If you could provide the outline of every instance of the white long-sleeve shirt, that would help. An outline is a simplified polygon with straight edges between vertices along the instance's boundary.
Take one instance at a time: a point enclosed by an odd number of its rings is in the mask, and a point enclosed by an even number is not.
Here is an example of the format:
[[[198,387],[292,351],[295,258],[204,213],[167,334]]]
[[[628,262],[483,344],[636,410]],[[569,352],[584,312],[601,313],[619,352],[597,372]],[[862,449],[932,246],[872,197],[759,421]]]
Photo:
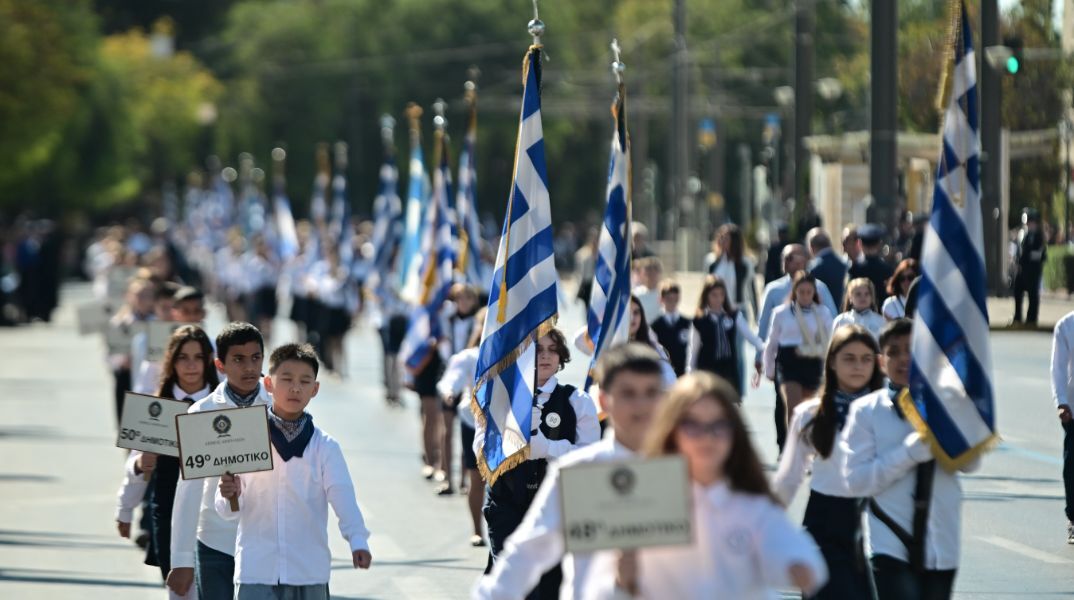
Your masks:
[[[438,393],[442,396],[462,395],[458,409],[458,418],[465,424],[471,428],[475,428],[475,419],[471,409],[471,405],[469,395],[474,382],[479,352],[479,348],[470,348],[453,355],[449,360],[444,373],[436,386]]]
[[[678,377],[675,373],[670,361],[669,356],[650,329],[650,344],[657,352],[661,358],[661,365],[663,377],[665,385],[669,387],[675,383]],[[580,352],[586,356],[592,357],[594,352],[594,346],[588,336],[588,329],[583,324],[572,336],[570,343]]]
[[[1074,353],[1072,349],[1074,345],[1074,311],[1059,320],[1054,329],[1050,371],[1051,377],[1052,393],[1056,408],[1064,405],[1071,406],[1070,400],[1074,386]]]
[[[356,500],[354,487],[339,443],[317,427],[302,455],[285,462],[272,446],[274,470],[240,475],[239,511],[231,511],[229,501],[216,490],[214,496],[214,509],[221,518],[238,524],[234,581],[239,584],[290,585],[312,585],[329,583],[331,558],[327,535],[329,504],[338,518],[340,531],[352,551],[367,550],[369,533]]]
[[[220,518],[214,507],[214,497],[219,481],[218,476],[209,478],[178,481],[173,509],[171,529],[171,564],[173,568],[193,567],[197,541],[215,550],[233,556],[235,552],[236,523]],[[224,381],[206,397],[192,405],[187,413],[192,413],[238,407],[227,398]],[[254,405],[271,405],[271,399],[262,386]]]
[[[491,573],[479,580],[471,597],[480,600],[521,600],[536,586],[543,573],[562,561],[563,573],[560,600],[575,600],[581,598],[590,576],[591,554],[565,554],[565,544],[562,528],[560,470],[576,465],[607,462],[634,457],[633,452],[615,440],[613,429],[609,428],[599,442],[563,456],[560,460],[550,464],[542,483],[522,522],[505,542],[505,549],[493,566]]]
[[[842,469],[843,460],[837,440],[833,442],[831,454],[827,458],[819,457],[807,433],[808,426],[815,417],[820,406],[820,400],[815,398],[802,403],[795,408],[787,435],[785,448],[781,456],[777,470],[772,481],[773,492],[785,506],[789,506],[801,484],[812,471],[810,488],[826,495],[840,497],[855,497],[849,492]]]
[[[884,317],[873,310],[869,309],[860,312],[856,310],[852,309],[836,316],[832,323],[832,334],[840,327],[848,325],[860,325],[867,329],[875,338],[879,338],[880,333],[887,321]]]
[[[931,452],[907,420],[902,419],[896,411],[888,389],[882,389],[852,403],[847,422],[838,439],[844,461],[843,470],[849,491],[856,496],[874,498],[884,512],[908,533],[912,533],[917,465],[932,458]],[[935,471],[925,542],[925,568],[935,570],[957,569],[960,557],[961,490],[957,476],[937,467]],[[871,556],[884,555],[908,562],[908,550],[888,527],[879,521],[870,511],[866,533],[866,545]],[[979,467],[979,461],[975,461],[962,470],[969,472]]]
[[[557,459],[572,451],[597,442],[600,437],[600,427],[595,403],[587,394],[579,389],[575,389],[571,395],[569,401],[575,413],[576,421],[576,440],[573,444],[568,440],[549,440],[542,434],[532,435],[530,442],[530,455],[531,459],[545,458],[550,459]],[[549,401],[551,392],[558,386],[558,379],[552,375],[544,385],[538,388],[537,406],[542,407]]]
[[[786,303],[775,309],[772,316],[771,329],[767,338],[764,353],[764,367],[766,375],[771,378],[775,373],[775,360],[779,347],[800,347],[804,342],[801,329],[795,313],[800,310],[794,304]],[[815,339],[819,330],[826,341],[831,335],[833,317],[828,308],[822,305],[813,304],[810,308],[801,312],[802,321],[805,325],[806,333],[811,339]]]
[[[141,502],[145,494],[148,484],[144,476],[135,472],[135,462],[142,452],[132,451],[125,462],[124,467],[124,476],[117,494],[116,520],[123,523],[132,523],[133,511]]]
[[[811,536],[790,521],[784,510],[768,497],[731,490],[726,481],[708,487],[693,484],[694,542],[686,546],[648,548],[637,551],[639,597],[652,600],[676,598],[733,598],[737,600],[766,600],[772,598],[776,590],[793,586],[788,569],[797,563],[811,570],[818,589],[826,582],[828,574],[824,559]],[[618,552],[601,552],[594,558],[589,579],[593,586],[584,590],[584,599],[623,598],[622,592],[615,588]]]
[[[761,338],[754,334],[744,316],[742,311],[737,311],[732,327],[736,329],[750,345],[754,346],[757,351],[764,351],[764,342]],[[686,372],[693,372],[697,367],[697,361],[702,341],[696,327],[691,326],[687,348],[687,359]],[[718,327],[722,326],[726,327],[723,313],[706,312],[706,317],[715,321]],[[736,344],[736,337],[733,333],[729,333],[728,338],[731,345]]]
[[[762,297],[761,311],[758,320],[758,336],[763,339],[768,339],[774,311],[788,300],[793,284],[792,278],[788,275],[784,276],[771,282],[765,286]],[[816,279],[816,288],[822,304],[829,309],[831,315],[837,315],[838,311],[827,285],[822,281]],[[755,360],[760,362],[762,354],[759,350]]]
[[[905,317],[905,311],[906,297],[890,296],[884,301],[882,308],[883,316],[888,320],[893,320]]]

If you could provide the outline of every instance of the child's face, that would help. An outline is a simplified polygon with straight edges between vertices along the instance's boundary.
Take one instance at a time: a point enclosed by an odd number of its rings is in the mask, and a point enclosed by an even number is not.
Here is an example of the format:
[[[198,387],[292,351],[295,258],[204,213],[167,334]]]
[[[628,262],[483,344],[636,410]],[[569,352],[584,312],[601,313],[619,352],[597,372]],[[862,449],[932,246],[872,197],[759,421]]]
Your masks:
[[[173,302],[170,298],[158,298],[154,303],[154,313],[157,319],[164,321],[170,320],[172,316]]]
[[[227,378],[229,384],[238,391],[248,393],[256,389],[260,379],[263,359],[263,351],[260,344],[254,340],[244,344],[233,346],[228,349],[225,357],[216,359],[216,366]]]
[[[180,387],[186,390],[196,390],[204,387],[205,377],[204,367],[205,359],[201,344],[192,340],[184,343],[180,348],[174,362],[174,368]]]
[[[862,342],[855,341],[845,345],[835,354],[832,367],[835,373],[837,384],[840,389],[847,392],[853,392],[863,389],[869,382],[872,377],[875,368],[876,356],[872,349]]]
[[[715,287],[709,291],[706,298],[708,309],[714,311],[722,311],[726,295],[725,290],[719,287]]]
[[[560,357],[557,351],[557,345],[551,336],[545,335],[538,340],[536,357],[537,363],[537,371],[538,383],[542,384],[558,372],[561,366]]]
[[[461,293],[456,300],[456,305],[459,313],[464,314],[469,314],[474,311],[477,305],[477,298],[473,295],[469,293]]]
[[[203,301],[199,299],[189,299],[174,304],[171,313],[171,320],[186,323],[200,323],[205,319],[206,313]]]
[[[860,286],[853,289],[851,293],[851,303],[855,310],[862,311],[872,307],[873,301],[872,294],[867,286]]]
[[[816,292],[816,288],[811,284],[807,283],[803,283],[796,288],[795,293],[795,299],[798,305],[804,307],[812,306],[814,296]]]
[[[631,301],[630,306],[630,315],[629,336],[633,340],[640,326],[642,318],[642,312],[638,305]]]
[[[666,312],[672,313],[677,311],[680,301],[680,292],[669,292],[661,296],[662,306]]]
[[[909,372],[911,359],[910,350],[910,335],[902,335],[888,340],[882,351],[880,358],[880,364],[883,371],[894,384],[900,386],[908,386]]]
[[[273,395],[273,412],[279,416],[288,419],[296,418],[301,415],[311,400],[319,392],[319,386],[312,366],[303,361],[295,360],[288,360],[279,364],[273,374],[265,378],[266,389]]]
[[[660,401],[664,396],[663,377],[658,374],[648,374],[629,371],[621,371],[616,374],[609,387],[600,389],[600,400],[602,407],[609,415],[615,428],[615,435],[618,440],[632,448],[639,449],[647,433],[653,416]]]
[[[128,295],[128,302],[134,312],[139,315],[147,315],[153,310],[153,294],[149,286],[141,286],[143,287],[133,289]]]
[[[648,266],[643,271],[644,280],[647,287],[651,289],[658,287],[660,279],[662,278],[662,269],[655,266]]]
[[[714,399],[706,398],[693,404],[687,411],[675,432],[676,444],[680,452],[687,460],[690,472],[694,479],[699,479],[705,476],[722,476],[733,445],[733,426],[724,413],[723,409]]]

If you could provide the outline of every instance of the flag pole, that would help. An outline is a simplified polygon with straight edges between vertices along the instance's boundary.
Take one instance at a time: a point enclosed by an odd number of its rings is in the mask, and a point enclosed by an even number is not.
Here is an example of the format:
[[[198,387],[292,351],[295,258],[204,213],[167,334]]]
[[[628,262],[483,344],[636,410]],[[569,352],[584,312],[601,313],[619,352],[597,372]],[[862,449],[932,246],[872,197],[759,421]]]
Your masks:
[[[532,343],[534,347],[534,356],[533,417],[536,417],[536,423],[531,417],[531,424],[530,428],[531,436],[530,442],[532,443],[532,435],[539,430],[540,413],[538,408],[539,388],[538,380],[539,372],[538,366],[539,362],[539,342],[538,331],[536,328],[532,334]],[[527,30],[531,34],[533,41],[531,52],[540,52],[541,45],[541,37],[545,30],[545,24],[539,19],[538,0],[533,0],[534,17],[527,25]],[[536,93],[540,94],[540,70],[536,71],[538,89]],[[501,290],[501,303],[506,297],[505,290]],[[526,457],[528,460],[530,453],[529,445],[526,449]],[[501,313],[507,312],[503,309],[506,305],[505,301],[501,306]],[[504,268],[504,284],[506,281],[506,262]],[[529,68],[528,59],[527,60],[527,68]]]

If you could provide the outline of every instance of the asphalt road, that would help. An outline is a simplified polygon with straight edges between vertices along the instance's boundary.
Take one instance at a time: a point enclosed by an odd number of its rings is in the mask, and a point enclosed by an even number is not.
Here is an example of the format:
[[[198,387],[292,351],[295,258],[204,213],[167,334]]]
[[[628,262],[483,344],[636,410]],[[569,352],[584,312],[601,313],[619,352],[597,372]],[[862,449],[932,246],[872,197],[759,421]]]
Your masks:
[[[53,324],[0,330],[0,458],[0,598],[89,598],[134,599],[164,597],[157,570],[141,564],[142,552],[114,533],[113,508],[124,452],[116,448],[110,377],[99,338],[77,336],[72,307],[89,296],[87,286],[65,286],[62,306]],[[484,551],[468,547],[468,517],[462,497],[437,498],[430,484],[420,477],[417,398],[408,398],[406,409],[389,409],[381,399],[378,339],[368,327],[358,327],[347,338],[349,378],[322,377],[322,392],[309,407],[319,425],[341,441],[372,536],[373,569],[355,572],[333,519],[328,528],[334,557],[331,589],[335,598],[419,599],[464,598],[485,563]],[[985,459],[982,470],[964,477],[963,563],[957,581],[957,598],[1074,598],[1074,546],[1066,545],[1061,474],[1061,431],[1052,409],[1048,379],[1049,336],[1042,333],[992,333],[1000,428],[1005,442]],[[744,405],[758,445],[770,465],[775,459],[772,392],[767,387],[749,392]],[[560,323],[568,334],[581,324],[581,309],[564,310]],[[577,356],[561,379],[580,382],[588,362]],[[280,320],[275,341],[286,341],[293,330]],[[800,518],[805,495],[802,491],[790,512]],[[219,327],[219,311],[213,311],[209,328]]]

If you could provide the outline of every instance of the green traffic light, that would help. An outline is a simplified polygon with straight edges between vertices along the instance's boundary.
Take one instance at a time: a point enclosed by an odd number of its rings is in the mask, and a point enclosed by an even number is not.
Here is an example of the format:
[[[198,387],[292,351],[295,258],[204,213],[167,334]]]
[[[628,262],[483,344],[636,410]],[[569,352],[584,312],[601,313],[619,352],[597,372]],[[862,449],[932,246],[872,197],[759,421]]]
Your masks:
[[[1020,68],[1020,63],[1017,57],[1012,56],[1007,59],[1006,65],[1007,71],[1011,74],[1017,74]]]

